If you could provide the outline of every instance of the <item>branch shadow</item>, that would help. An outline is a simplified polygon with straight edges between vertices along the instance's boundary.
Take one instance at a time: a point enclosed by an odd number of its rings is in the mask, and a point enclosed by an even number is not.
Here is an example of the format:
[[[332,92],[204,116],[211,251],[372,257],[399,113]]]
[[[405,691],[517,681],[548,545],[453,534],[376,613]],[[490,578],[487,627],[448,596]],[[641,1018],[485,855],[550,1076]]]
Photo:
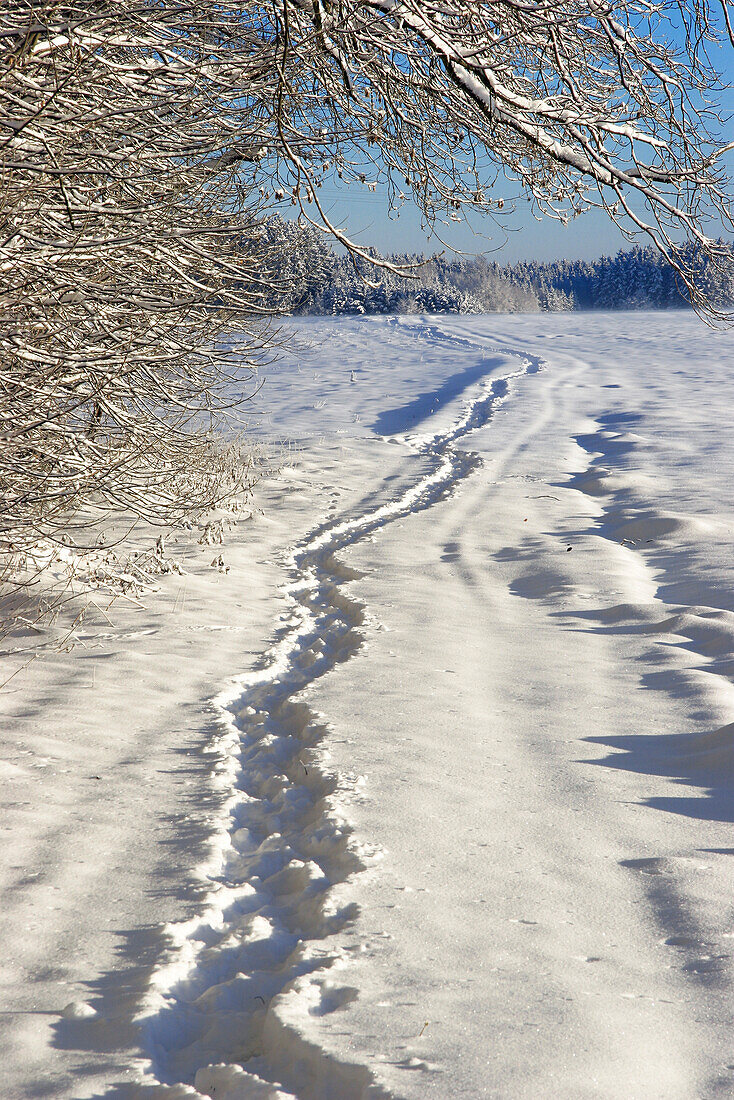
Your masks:
[[[127,1080],[132,1062],[143,1063],[147,1058],[140,1017],[144,1009],[152,977],[172,945],[165,923],[146,923],[133,928],[110,928],[110,935],[115,937],[115,964],[85,985],[83,999],[95,1012],[82,1018],[59,1015],[51,1029],[53,1047],[78,1054],[73,1070],[74,1078],[104,1078],[109,1082],[102,1092],[93,1093],[94,1097],[109,1100],[182,1100],[188,1094],[183,1087]],[[144,895],[154,903],[155,910],[169,914],[174,922],[198,915],[206,884],[191,875],[191,868],[202,863],[211,853],[211,818],[219,815],[228,793],[216,791],[208,781],[217,758],[209,750],[219,728],[214,720],[202,727],[194,749],[190,744],[172,749],[171,771],[192,781],[182,792],[183,803],[178,810],[159,813],[162,836],[159,840],[160,858],[151,871]],[[27,1083],[25,1096],[40,1098],[57,1096],[57,1080],[40,1080]]]

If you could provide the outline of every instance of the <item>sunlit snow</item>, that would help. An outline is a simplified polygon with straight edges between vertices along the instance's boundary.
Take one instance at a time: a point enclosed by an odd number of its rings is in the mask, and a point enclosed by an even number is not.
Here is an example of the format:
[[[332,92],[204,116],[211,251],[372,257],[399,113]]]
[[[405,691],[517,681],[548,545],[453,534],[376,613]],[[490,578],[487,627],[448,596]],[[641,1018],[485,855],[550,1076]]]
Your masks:
[[[257,510],[219,548],[230,572],[201,569],[212,547],[182,549],[187,575],[167,578],[148,602],[84,630],[81,645],[26,666],[3,694],[3,1009],[0,1094],[10,1097],[297,1098],[661,1098],[682,1099],[734,1092],[731,875],[734,765],[734,450],[730,429],[734,334],[712,332],[690,313],[311,319],[285,325],[298,341],[268,371],[250,410],[250,435],[280,446],[281,472],[263,487]]]

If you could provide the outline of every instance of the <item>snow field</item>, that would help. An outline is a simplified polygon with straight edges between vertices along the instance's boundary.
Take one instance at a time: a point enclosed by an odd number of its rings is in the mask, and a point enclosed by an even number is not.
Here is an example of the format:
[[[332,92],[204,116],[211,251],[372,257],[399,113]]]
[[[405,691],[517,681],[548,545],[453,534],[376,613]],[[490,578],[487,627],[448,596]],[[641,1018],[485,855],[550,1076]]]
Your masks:
[[[6,1025],[0,1091],[9,1097],[246,1098],[466,1097],[681,1098],[733,1095],[731,859],[734,631],[731,537],[734,527],[734,458],[727,422],[734,337],[710,332],[688,313],[625,315],[320,319],[297,323],[301,350],[273,367],[253,412],[255,434],[293,442],[292,461],[266,489],[267,507],[222,550],[231,572],[204,576],[188,551],[188,577],[172,579],[147,609],[85,632],[83,649],[37,661],[17,678],[17,695],[5,697],[8,849],[3,864]]]
[[[372,1062],[397,1096],[682,1097],[732,1093],[730,857],[732,721],[729,534],[734,528],[725,403],[732,344],[724,341],[720,361],[699,351],[692,318],[632,318],[633,332],[616,332],[617,318],[587,318],[568,350],[545,341],[565,332],[546,332],[547,319],[513,319],[494,327],[497,341],[514,338],[548,358],[548,370],[521,383],[514,401],[472,443],[485,461],[448,507],[386,531],[380,543],[354,549],[348,562],[366,575],[355,586],[386,630],[371,640],[369,660],[356,661],[317,688],[318,707],[330,716],[338,763],[349,759],[368,772],[372,802],[355,808],[355,831],[379,838],[391,854],[381,879],[357,886],[364,914],[378,914],[387,939],[351,980],[361,994],[344,1012],[355,1056]],[[671,341],[686,368],[685,382],[666,393]],[[580,492],[581,479],[616,479],[617,495]],[[711,655],[690,642],[693,627],[717,634]],[[713,768],[696,766],[711,738],[722,751]],[[622,416],[630,409],[643,411],[633,441]],[[670,607],[670,590],[698,604]],[[323,1027],[321,1042],[345,1043]],[[697,404],[706,384],[712,397]]]
[[[319,975],[321,970],[336,970],[341,957],[321,946],[356,917],[357,905],[337,906],[332,887],[364,870],[380,853],[355,840],[334,803],[349,803],[359,791],[364,777],[325,772],[314,754],[329,731],[302,698],[303,690],[355,654],[364,642],[365,608],[340,590],[356,576],[333,555],[399,518],[431,507],[450,493],[472,465],[453,445],[487,422],[507,395],[509,382],[538,367],[529,359],[512,371],[485,384],[442,434],[409,440],[424,461],[424,474],[389,501],[368,508],[353,518],[327,524],[294,550],[287,565],[295,578],[288,588],[293,622],[281,636],[263,670],[242,679],[236,693],[219,701],[227,746],[237,760],[228,773],[236,792],[226,808],[229,836],[217,873],[211,876],[210,900],[200,925],[171,930],[180,952],[178,964],[168,964],[153,981],[161,1001],[143,1024],[154,1058],[153,1074],[165,1083],[194,1081],[197,1089],[231,1087],[227,1062],[246,1062],[259,1088],[267,1078],[301,1096],[338,1095],[345,1098],[386,1095],[366,1069],[326,1057],[318,1045],[304,1043],[297,1023],[305,1000],[309,1016],[326,1016],[348,1004],[356,994]],[[232,1088],[246,1092],[247,1080],[237,1069]],[[212,1078],[211,1063],[220,1067]]]

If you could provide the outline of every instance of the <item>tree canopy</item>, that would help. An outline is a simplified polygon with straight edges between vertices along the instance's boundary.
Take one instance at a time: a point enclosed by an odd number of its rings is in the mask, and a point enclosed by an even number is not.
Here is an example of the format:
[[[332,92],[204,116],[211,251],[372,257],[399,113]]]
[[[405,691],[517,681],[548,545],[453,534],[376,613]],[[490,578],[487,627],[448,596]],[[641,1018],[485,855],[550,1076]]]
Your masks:
[[[243,20],[255,27],[256,52],[269,56],[272,78],[260,108],[270,119],[276,165],[307,211],[329,224],[318,195],[320,179],[331,171],[366,183],[380,175],[389,178],[393,200],[410,191],[429,220],[460,217],[466,207],[499,216],[504,204],[492,191],[500,173],[515,180],[541,213],[566,221],[590,206],[602,206],[627,233],[652,241],[687,281],[697,306],[711,308],[696,284],[696,268],[687,264],[685,245],[692,243],[714,260],[720,253],[717,239],[732,227],[732,193],[724,158],[734,145],[724,141],[726,84],[716,66],[731,65],[732,30],[725,1],[629,0],[614,4],[599,0],[564,3],[548,0],[277,0],[270,4],[239,4]]]

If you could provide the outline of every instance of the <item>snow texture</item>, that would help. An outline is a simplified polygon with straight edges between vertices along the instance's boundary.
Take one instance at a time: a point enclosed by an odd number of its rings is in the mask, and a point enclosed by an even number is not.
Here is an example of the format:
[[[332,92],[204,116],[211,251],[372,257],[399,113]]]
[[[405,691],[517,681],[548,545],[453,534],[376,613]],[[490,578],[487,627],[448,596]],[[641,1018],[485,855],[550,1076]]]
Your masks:
[[[2,1056],[3,1096],[219,1098],[646,1097],[733,1096],[731,826],[734,817],[734,590],[730,546],[734,517],[734,460],[727,413],[734,340],[682,313],[619,315],[308,320],[293,324],[301,347],[272,367],[253,411],[253,435],[291,441],[290,461],[267,489],[267,507],[221,552],[231,571],[166,578],[148,609],[84,636],[84,652],[51,655],[20,672],[3,698],[7,826],[13,838],[3,862],[6,1025]]]

